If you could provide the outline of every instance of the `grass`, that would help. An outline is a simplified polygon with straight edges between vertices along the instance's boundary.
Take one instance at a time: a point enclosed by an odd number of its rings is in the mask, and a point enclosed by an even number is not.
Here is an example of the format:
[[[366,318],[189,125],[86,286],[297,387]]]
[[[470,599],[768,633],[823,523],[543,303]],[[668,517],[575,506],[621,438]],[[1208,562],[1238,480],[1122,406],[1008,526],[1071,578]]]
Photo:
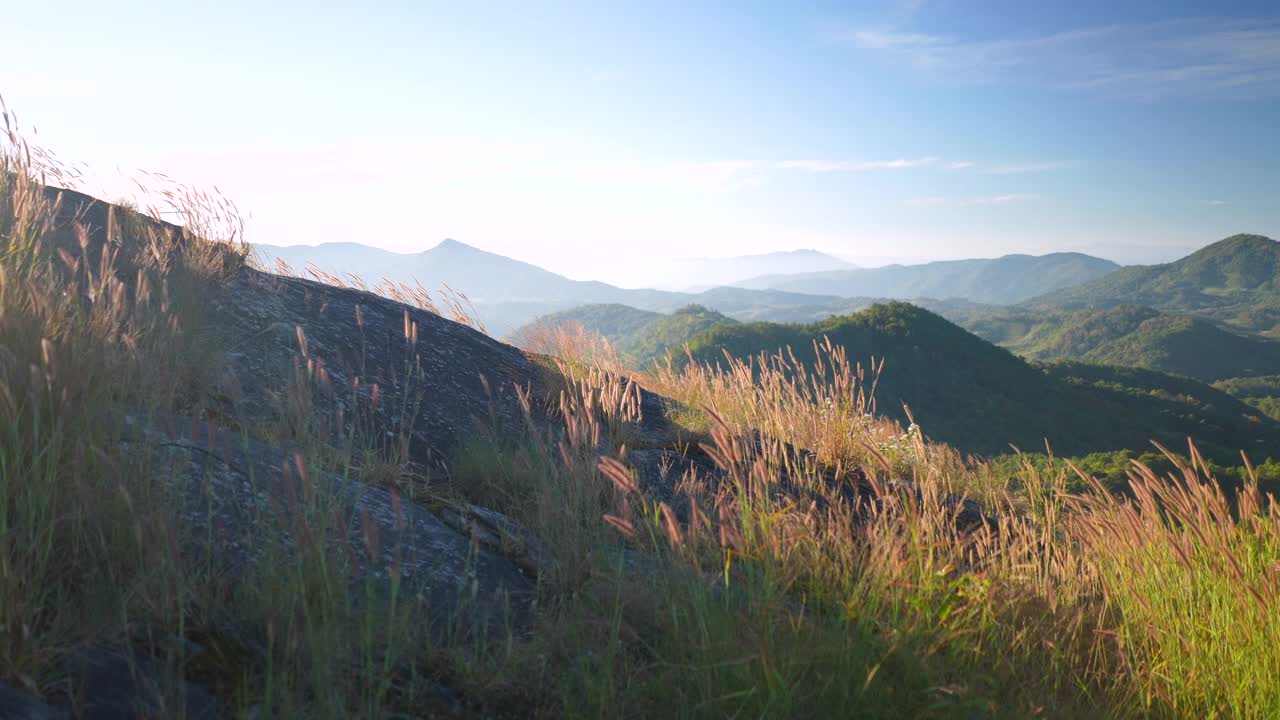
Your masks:
[[[585,335],[550,335],[543,340],[548,396],[523,395],[526,419],[515,427],[482,421],[444,484],[427,482],[408,459],[407,431],[424,396],[403,392],[398,434],[387,438],[373,422],[373,391],[336,387],[297,329],[294,375],[282,379],[277,424],[257,434],[289,448],[288,474],[302,491],[284,513],[261,513],[252,529],[265,555],[248,575],[228,576],[190,548],[210,544],[209,525],[183,519],[155,466],[163,456],[121,428],[124,414],[158,425],[175,414],[204,419],[225,349],[201,301],[247,260],[233,206],[208,196],[164,185],[166,209],[110,210],[101,243],[43,187],[72,181],[50,157],[25,146],[6,113],[7,141],[0,171],[0,622],[0,681],[58,700],[73,695],[66,662],[84,648],[108,642],[160,663],[168,675],[146,713],[181,717],[178,677],[210,687],[236,717],[396,717],[443,714],[538,717],[1271,717],[1280,714],[1280,512],[1245,460],[1228,490],[1194,449],[1163,453],[1168,473],[1134,461],[1123,493],[1064,463],[1025,459],[1016,468],[986,466],[881,416],[873,402],[882,363],[857,364],[832,343],[815,345],[812,364],[785,353],[714,369],[694,363],[629,374],[608,347]],[[422,599],[401,590],[394,563],[389,587],[359,580],[353,553],[334,550],[351,521],[319,478],[337,475],[376,483],[441,512],[471,502],[500,511],[530,530],[533,537],[503,539],[537,576],[532,626],[496,628],[482,638],[458,622],[432,623]],[[673,400],[679,427],[667,449],[711,462],[681,477],[679,503],[650,495],[630,465],[642,385]],[[382,288],[394,297],[465,320],[465,300],[443,304],[418,288]],[[405,382],[420,378],[411,323],[406,322]],[[152,220],[168,213],[186,220],[183,234]],[[965,497],[979,500],[985,521],[966,516]],[[380,538],[366,531],[364,556],[378,556]]]
[[[165,427],[176,414],[200,419],[213,392],[223,348],[204,301],[244,263],[248,253],[233,206],[209,195],[163,183],[155,205],[140,213],[121,206],[80,207],[81,196],[45,190],[75,182],[50,156],[25,145],[9,112],[0,162],[0,539],[0,681],[77,706],[70,666],[87,648],[123,648],[133,664],[161,663],[153,697],[138,697],[144,716],[182,717],[179,677],[194,677],[221,692],[225,705],[242,717],[374,717],[416,697],[402,682],[433,651],[431,640],[396,593],[351,592],[351,559],[333,554],[331,538],[345,537],[347,519],[336,516],[333,496],[300,493],[284,527],[276,515],[262,515],[255,530],[265,555],[247,576],[227,577],[202,554],[181,550],[224,542],[212,534],[212,517],[193,524],[181,511],[164,474],[158,441],[126,432],[126,417],[143,426]],[[334,395],[322,368],[303,353],[272,436],[297,448],[291,467],[299,480],[323,472],[358,474],[375,464],[388,482],[402,482],[403,468],[404,437],[375,439],[353,403],[354,423],[324,423]],[[152,219],[175,214],[186,223],[181,230]],[[409,383],[418,371],[409,355],[404,376]]]
[[[1133,462],[1126,493],[1113,491],[1066,463],[1023,462],[1015,473],[977,463],[873,414],[870,397],[879,366],[850,364],[837,346],[818,347],[816,365],[802,368],[786,354],[717,369],[691,364],[675,371],[669,364],[639,378],[642,384],[694,408],[685,420],[713,437],[705,450],[732,479],[683,525],[631,488],[626,510],[607,513],[619,535],[657,559],[639,582],[603,567],[601,596],[568,612],[567,625],[599,624],[614,635],[579,639],[578,654],[607,643],[614,670],[569,677],[565,707],[570,715],[789,716],[863,715],[868,716],[1180,716],[1267,717],[1274,713],[1276,646],[1273,640],[1279,516],[1245,460],[1242,482],[1220,483],[1192,445],[1184,457],[1161,449],[1169,475]],[[582,378],[590,367],[618,368],[597,345],[565,335],[543,344],[578,356],[567,364]],[[798,466],[780,442],[756,451],[741,439],[752,428],[816,451],[816,463]],[[956,495],[978,497],[996,524],[975,529],[958,525]],[[767,489],[798,476],[824,503],[779,502]],[[853,502],[830,478],[871,485]],[[657,608],[628,596],[661,597]]]
[[[123,451],[122,420],[127,414],[146,419],[195,408],[209,370],[195,328],[200,316],[196,304],[184,302],[204,284],[217,281],[216,272],[232,266],[243,253],[234,240],[189,253],[169,229],[153,224],[144,241],[111,248],[110,240],[130,219],[111,210],[106,217],[108,242],[93,248],[86,225],[68,214],[67,197],[45,193],[44,185],[72,181],[51,158],[23,144],[6,110],[6,143],[0,159],[0,348],[0,538],[0,677],[37,689],[54,688],[66,654],[75,647],[148,635],[157,625],[180,626],[187,620],[192,587],[205,579],[201,568],[189,566],[176,552],[177,518],[166,506],[166,489],[151,481],[149,453]]]

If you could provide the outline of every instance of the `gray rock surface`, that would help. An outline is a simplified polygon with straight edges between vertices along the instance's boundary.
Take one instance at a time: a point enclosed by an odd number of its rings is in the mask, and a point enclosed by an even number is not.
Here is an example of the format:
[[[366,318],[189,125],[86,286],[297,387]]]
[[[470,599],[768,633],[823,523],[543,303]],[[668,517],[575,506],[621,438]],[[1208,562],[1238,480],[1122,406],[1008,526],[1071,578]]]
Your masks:
[[[71,702],[76,717],[82,720],[130,720],[141,717],[183,717],[192,720],[213,720],[230,714],[206,688],[186,681],[165,668],[160,661],[121,647],[101,645],[80,650],[72,656],[68,665],[69,676],[77,693]]]
[[[66,720],[70,719],[70,714],[66,709],[47,704],[37,697],[27,692],[0,684],[0,720]]]
[[[337,517],[346,530],[345,538],[333,538],[335,556],[348,559],[353,584],[370,579],[389,589],[393,571],[399,574],[400,592],[424,595],[446,618],[461,610],[478,621],[506,623],[532,595],[533,581],[518,562],[500,553],[502,549],[464,526],[451,525],[429,509],[380,487],[301,466],[297,456],[210,423],[175,417],[161,423],[165,430],[159,432],[143,421],[130,418],[132,441],[152,447],[155,473],[177,492],[192,537],[217,537],[217,547],[194,547],[195,552],[208,553],[217,565],[237,574],[256,565],[272,547],[294,547],[300,528],[298,512],[322,504],[327,516]],[[515,522],[486,510],[513,536],[523,532]]]
[[[217,331],[222,334],[235,387],[229,394],[227,414],[249,424],[269,422],[277,407],[272,401],[279,398],[294,373],[294,363],[312,360],[324,366],[335,401],[352,419],[370,406],[372,389],[376,384],[380,398],[371,419],[385,434],[409,433],[412,459],[426,472],[442,469],[480,419],[520,425],[523,415],[516,388],[530,389],[537,398],[543,372],[519,350],[453,321],[373,294],[244,268],[212,300]]]

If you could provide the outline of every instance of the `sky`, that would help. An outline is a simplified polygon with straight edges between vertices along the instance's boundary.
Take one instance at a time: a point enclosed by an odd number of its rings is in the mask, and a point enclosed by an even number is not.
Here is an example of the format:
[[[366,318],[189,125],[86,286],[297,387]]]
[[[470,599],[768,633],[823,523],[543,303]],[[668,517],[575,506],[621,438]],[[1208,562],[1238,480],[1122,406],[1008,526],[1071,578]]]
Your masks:
[[[448,237],[578,278],[630,285],[661,284],[663,260],[814,248],[867,264],[1079,250],[1128,264],[1169,261],[1236,232],[1280,236],[1280,9],[1275,2],[1075,1],[702,2],[440,3],[411,0],[183,3],[139,0],[4,1],[0,93],[37,142],[86,168],[86,190],[126,198],[141,169],[223,192],[249,216],[249,240],[280,245],[351,241],[403,252],[421,252]]]

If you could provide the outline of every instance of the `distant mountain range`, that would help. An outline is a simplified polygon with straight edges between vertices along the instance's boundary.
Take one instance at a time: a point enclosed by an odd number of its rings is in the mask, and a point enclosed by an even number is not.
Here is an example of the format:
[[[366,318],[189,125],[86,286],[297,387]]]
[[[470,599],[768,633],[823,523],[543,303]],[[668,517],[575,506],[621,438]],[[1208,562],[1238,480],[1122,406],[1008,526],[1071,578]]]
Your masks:
[[[663,276],[659,288],[695,292],[718,286],[730,285],[766,274],[792,274],[851,269],[855,267],[851,262],[811,249],[789,251],[721,258],[703,258],[673,259],[663,269]]]
[[[621,288],[601,282],[573,280],[538,267],[449,239],[422,253],[395,253],[355,243],[333,243],[314,246],[257,246],[260,262],[270,270],[278,258],[300,272],[311,266],[343,278],[355,274],[371,285],[385,279],[436,290],[445,284],[469,297],[492,333],[501,337],[539,316],[582,305],[618,304],[665,313],[695,303],[742,321],[809,322],[866,308],[878,298],[952,298],[972,302],[993,302],[992,298],[1023,298],[1032,284],[1039,291],[1090,278],[1115,264],[1084,255],[1008,256],[991,260],[954,261],[870,269],[852,269],[770,276],[780,287],[771,287],[761,278],[747,282],[761,287],[721,286],[698,292]],[[814,250],[698,261],[720,269],[713,271],[732,275],[769,265],[778,270],[849,264]],[[825,292],[824,287],[838,288],[839,292]]]
[[[1008,255],[998,258],[932,262],[918,265],[892,265],[880,268],[850,269],[785,275],[773,273],[736,284],[742,287],[845,296],[856,296],[901,299],[933,298],[940,299],[955,298],[989,304],[1014,304],[1056,289],[1074,286],[1094,280],[1117,270],[1120,266],[1110,261],[1078,253],[1054,253],[1042,256]]]
[[[1280,419],[1280,341],[1249,331],[1250,320],[1265,319],[1274,299],[1275,279],[1270,270],[1276,242],[1256,236],[1240,236],[1221,241],[1172,264],[1147,268],[1123,269],[1083,287],[1042,296],[1017,306],[985,304],[963,299],[912,301],[983,338],[1031,361],[1074,362],[1078,372],[1084,362],[1119,368],[1144,369],[1210,383],[1272,418]],[[545,319],[553,323],[573,322],[605,336],[642,368],[671,350],[678,356],[684,343],[717,342],[718,334],[751,332],[743,327],[725,328],[731,318],[714,325],[714,315],[693,311],[701,325],[679,312],[668,315],[613,305],[567,309]],[[786,314],[785,322],[809,324],[823,319],[812,310],[844,316],[875,304],[875,299],[822,296],[821,304],[793,306],[780,313],[775,300],[750,293],[782,293],[778,290],[739,291],[736,320],[769,319]],[[1115,303],[1137,297],[1179,310],[1167,312],[1143,306]],[[1053,304],[1065,297],[1084,297],[1064,303],[1077,309],[1059,309]],[[764,304],[745,313],[751,301]],[[1213,283],[1198,289],[1197,282]],[[728,293],[723,288],[710,295]],[[1077,307],[1088,302],[1096,307]]]
[[[435,289],[446,284],[467,294],[474,303],[487,305],[553,302],[557,299],[579,299],[586,302],[607,302],[625,298],[634,302],[658,303],[673,293],[651,290],[627,290],[596,281],[576,281],[533,265],[490,252],[453,240],[446,240],[428,250],[414,254],[396,253],[355,243],[328,243],[315,246],[255,246],[264,259],[280,258],[299,270],[309,265],[344,276],[348,274],[359,275],[372,284],[382,278],[405,283],[420,283],[424,288]]]
[[[1114,307],[1118,305],[1140,305],[1167,312],[1191,314],[1216,320],[1250,331],[1280,337],[1280,243],[1265,236],[1242,234],[1223,239],[1173,263],[1148,266],[1131,266],[1074,287],[1065,287],[1029,300],[1024,304],[1030,308],[1060,310]]]
[[[1123,269],[1106,260],[1070,253],[774,275],[696,293],[620,288],[600,282],[579,281],[451,240],[418,254],[396,254],[350,243],[309,247],[259,247],[265,265],[279,257],[299,269],[311,264],[330,272],[438,287],[446,283],[470,296],[494,335],[506,336],[527,323],[578,323],[611,339],[640,365],[687,344],[696,360],[716,362],[725,350],[740,358],[790,345],[802,358],[823,335],[847,347],[851,357],[888,357],[879,395],[882,411],[901,418],[901,403],[909,404],[933,437],[977,453],[1000,453],[1009,441],[1034,449],[1046,435],[1064,454],[1143,447],[1151,436],[1174,444],[1193,434],[1206,450],[1224,459],[1242,447],[1261,457],[1280,453],[1280,425],[1263,413],[1276,414],[1280,383],[1280,345],[1248,330],[1274,330],[1280,309],[1280,254],[1274,241],[1258,236],[1235,236],[1167,265]],[[801,253],[795,263],[828,262],[824,255]],[[909,297],[915,304],[878,304],[878,297]],[[736,267],[751,268],[758,258],[743,259]]]

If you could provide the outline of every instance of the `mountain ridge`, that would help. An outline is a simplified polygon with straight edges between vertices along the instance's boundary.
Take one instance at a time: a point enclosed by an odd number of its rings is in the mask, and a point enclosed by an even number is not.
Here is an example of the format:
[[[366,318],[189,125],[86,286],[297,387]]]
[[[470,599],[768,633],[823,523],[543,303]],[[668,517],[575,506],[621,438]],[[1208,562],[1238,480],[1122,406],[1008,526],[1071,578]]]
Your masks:
[[[877,294],[873,292],[825,293],[807,284],[777,288],[750,288],[735,284],[720,285],[695,292],[622,288],[598,281],[574,280],[532,264],[480,249],[451,238],[419,253],[398,253],[349,242],[302,246],[258,246],[263,263],[269,268],[276,257],[284,260],[298,273],[311,265],[342,278],[356,274],[372,285],[383,279],[435,290],[445,285],[468,296],[493,334],[503,336],[538,317],[582,305],[622,304],[650,311],[669,312],[689,304],[701,304],[742,321],[767,319],[782,322],[808,322],[865,308],[877,299],[893,298],[895,294]],[[926,268],[937,264],[831,271],[880,274],[899,272],[896,268]],[[809,258],[814,250],[798,250],[743,258],[767,258],[797,253]],[[999,284],[987,277],[969,282],[972,287]],[[823,262],[849,263],[825,254]],[[945,262],[985,264],[987,260]],[[928,289],[947,289],[935,284]]]
[[[1237,234],[1218,241],[1170,263],[1122,268],[1114,273],[1074,287],[1054,290],[1029,299],[1021,304],[1030,308],[1054,308],[1066,310],[1113,307],[1119,305],[1141,305],[1167,312],[1194,314],[1223,322],[1242,329],[1274,336],[1280,333],[1280,243],[1266,236],[1254,234]]]
[[[754,289],[768,288],[798,291],[803,288],[810,292],[826,294],[871,296],[892,299],[934,298],[943,300],[955,298],[993,304],[1012,304],[1041,294],[1047,284],[1055,289],[1102,277],[1122,267],[1111,261],[1081,253],[1063,252],[1042,255],[1012,254],[995,258],[940,261],[915,265],[891,265],[878,268],[863,268],[784,276],[763,276],[739,284]]]
[[[674,258],[666,264],[662,281],[655,287],[678,289],[687,292],[696,292],[721,285],[731,285],[765,273],[791,274],[855,268],[855,264],[827,253],[810,248],[798,249],[724,257],[706,257]]]

